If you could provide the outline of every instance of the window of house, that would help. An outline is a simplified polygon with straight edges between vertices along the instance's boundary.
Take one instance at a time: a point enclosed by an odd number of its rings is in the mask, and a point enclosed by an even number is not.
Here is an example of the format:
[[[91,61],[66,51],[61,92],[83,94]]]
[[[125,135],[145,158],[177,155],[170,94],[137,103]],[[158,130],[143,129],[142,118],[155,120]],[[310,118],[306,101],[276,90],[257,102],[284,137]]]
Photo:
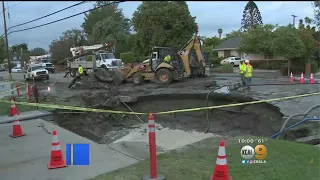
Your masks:
[[[267,59],[273,59],[273,54],[265,54],[264,58]]]

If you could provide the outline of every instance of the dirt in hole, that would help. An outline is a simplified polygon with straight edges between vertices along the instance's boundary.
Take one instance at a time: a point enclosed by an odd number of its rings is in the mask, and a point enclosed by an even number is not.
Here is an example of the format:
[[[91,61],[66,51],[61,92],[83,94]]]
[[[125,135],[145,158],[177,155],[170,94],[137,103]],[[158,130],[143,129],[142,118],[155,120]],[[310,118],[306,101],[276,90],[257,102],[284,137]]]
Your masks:
[[[269,136],[277,132],[282,124],[282,120],[283,114],[275,107],[266,103],[240,106],[209,110],[210,127],[209,132],[221,135],[230,135],[228,136],[245,135]],[[75,133],[99,143],[109,143],[109,138],[119,138],[125,135],[122,130],[128,130],[141,123],[135,115],[125,115],[102,113],[71,113],[66,116],[66,113],[59,113],[57,110],[54,114],[54,120],[58,125]],[[169,94],[167,95],[156,95],[152,96],[138,97],[138,101],[133,103],[127,103],[135,112],[156,112],[197,107],[205,107],[206,94]],[[169,127],[174,129],[193,130],[202,132],[206,129],[208,124],[206,120],[206,115],[204,110],[200,111],[186,112],[173,114],[155,115],[156,122],[165,127]],[[228,104],[249,101],[253,99],[244,98],[243,96],[215,94],[209,97],[208,106]],[[115,103],[115,99],[110,98],[107,109],[129,111],[128,108],[121,103]],[[143,115],[138,116],[145,122],[147,122],[147,116]],[[99,99],[101,103],[106,100]],[[116,134],[121,130],[122,134]]]

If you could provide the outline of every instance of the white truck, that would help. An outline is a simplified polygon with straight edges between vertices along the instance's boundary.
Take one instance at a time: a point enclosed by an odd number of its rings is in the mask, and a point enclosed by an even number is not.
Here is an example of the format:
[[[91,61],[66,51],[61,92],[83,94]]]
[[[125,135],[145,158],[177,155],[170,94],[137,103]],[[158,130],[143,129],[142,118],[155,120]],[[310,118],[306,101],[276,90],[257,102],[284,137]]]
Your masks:
[[[75,59],[74,61],[68,62],[68,68],[70,72],[71,77],[75,77],[78,68],[80,64],[84,69],[91,69],[95,70],[97,68],[101,68],[110,69],[119,68],[123,67],[123,63],[121,59],[119,59],[115,58],[114,53],[114,48],[109,46],[108,44],[99,44],[97,45],[89,46],[73,47],[69,49],[72,53],[73,57],[81,56]],[[84,52],[87,51],[92,51],[91,56],[92,56],[91,61],[87,61],[85,56],[80,55],[85,53]]]
[[[48,70],[47,70],[40,64],[30,64],[27,66],[27,70],[25,74],[24,75],[24,79],[27,80],[33,80],[44,79],[49,80],[49,74]]]

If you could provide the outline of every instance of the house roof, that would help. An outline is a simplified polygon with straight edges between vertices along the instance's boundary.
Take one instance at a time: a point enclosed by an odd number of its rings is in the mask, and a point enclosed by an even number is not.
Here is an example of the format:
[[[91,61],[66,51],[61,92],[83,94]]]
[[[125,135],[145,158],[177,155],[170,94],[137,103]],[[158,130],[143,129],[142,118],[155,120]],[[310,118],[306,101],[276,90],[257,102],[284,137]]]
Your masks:
[[[240,45],[241,39],[240,37],[233,37],[235,38],[231,38],[226,40],[219,45],[214,48],[213,50],[220,50],[235,49]]]

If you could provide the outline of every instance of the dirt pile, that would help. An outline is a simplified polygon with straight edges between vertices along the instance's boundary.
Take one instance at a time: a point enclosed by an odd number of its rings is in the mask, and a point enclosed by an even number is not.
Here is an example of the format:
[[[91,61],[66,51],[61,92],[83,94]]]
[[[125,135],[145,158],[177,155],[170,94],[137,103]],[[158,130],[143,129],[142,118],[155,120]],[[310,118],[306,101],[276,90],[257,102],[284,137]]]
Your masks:
[[[123,80],[123,79],[120,72],[117,70],[109,70],[101,68],[98,68],[96,72],[90,73],[90,74],[86,76],[82,76],[79,80],[76,80],[75,87],[77,89],[110,89],[110,86],[115,86],[120,85]]]

